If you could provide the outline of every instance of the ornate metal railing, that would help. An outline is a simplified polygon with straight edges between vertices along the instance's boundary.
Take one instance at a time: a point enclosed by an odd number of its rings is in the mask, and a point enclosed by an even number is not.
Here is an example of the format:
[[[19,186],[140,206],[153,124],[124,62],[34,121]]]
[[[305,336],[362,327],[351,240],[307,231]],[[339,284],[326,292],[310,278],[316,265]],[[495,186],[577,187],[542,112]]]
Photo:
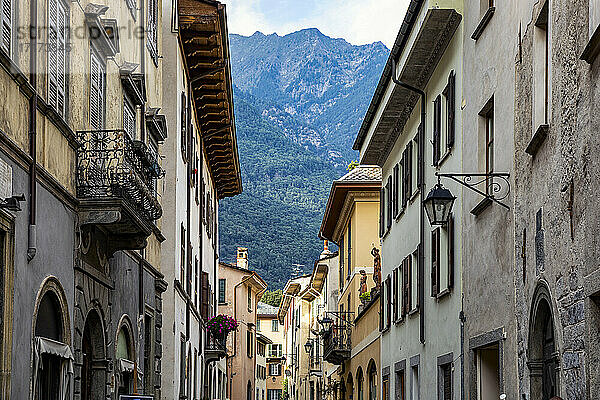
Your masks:
[[[325,316],[331,318],[333,322],[327,331],[323,334],[324,355],[324,359],[330,362],[337,363],[343,359],[348,359],[352,348],[351,336],[354,317],[354,312],[327,312]]]
[[[216,339],[212,334],[208,333],[205,344],[205,348],[207,355],[207,357],[214,356],[214,358],[220,358],[224,357],[227,353],[226,338]]]
[[[149,221],[157,220],[162,214],[162,209],[157,197],[156,182],[165,174],[158,163],[158,155],[141,142],[131,140],[123,130],[98,130],[94,131],[78,131],[79,148],[77,154],[77,194],[79,198],[90,199],[113,198],[120,198],[127,201]]]

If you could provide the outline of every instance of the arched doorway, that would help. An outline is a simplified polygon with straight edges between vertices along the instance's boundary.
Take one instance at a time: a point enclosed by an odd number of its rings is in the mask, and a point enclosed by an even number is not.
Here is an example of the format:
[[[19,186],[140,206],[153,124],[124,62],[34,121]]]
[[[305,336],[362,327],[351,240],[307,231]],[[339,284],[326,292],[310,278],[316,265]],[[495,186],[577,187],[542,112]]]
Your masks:
[[[97,311],[93,310],[88,313],[84,328],[82,343],[83,362],[81,376],[81,400],[101,400],[105,399],[106,380],[106,359],[104,329],[101,318]]]
[[[558,372],[559,363],[556,347],[553,320],[553,316],[549,291],[545,285],[540,284],[536,290],[534,297],[530,319],[529,345],[528,348],[528,364],[530,371],[530,400],[546,400],[558,395],[559,391]]]
[[[374,361],[371,359],[369,363],[367,371],[368,375],[369,387],[369,400],[377,400],[377,384],[378,380],[377,375],[377,369]]]
[[[66,310],[66,300],[58,281],[51,278],[43,286],[38,298],[33,329],[34,333],[33,353],[34,357],[34,365],[32,377],[34,398],[38,400],[57,400],[66,398],[71,394],[73,366],[73,357],[69,344],[70,338],[68,314]]]

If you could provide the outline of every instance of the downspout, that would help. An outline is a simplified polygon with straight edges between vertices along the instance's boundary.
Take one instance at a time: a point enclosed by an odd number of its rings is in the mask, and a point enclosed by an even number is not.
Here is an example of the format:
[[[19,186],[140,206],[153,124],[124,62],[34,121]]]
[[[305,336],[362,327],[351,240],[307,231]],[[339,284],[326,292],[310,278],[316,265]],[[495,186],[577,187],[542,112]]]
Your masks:
[[[400,81],[396,76],[396,59],[392,56],[392,80],[395,84],[420,95],[421,99],[421,125],[419,135],[419,152],[420,158],[418,166],[418,174],[420,177],[418,184],[420,192],[420,209],[419,228],[420,240],[418,256],[419,257],[418,278],[421,283],[420,290],[418,294],[420,311],[419,313],[420,319],[420,342],[425,344],[425,326],[424,281],[424,264],[425,258],[424,254],[425,232],[425,212],[423,206],[423,202],[425,198],[425,152],[426,102],[426,95],[424,91],[404,82]]]
[[[36,87],[37,73],[37,1],[30,1],[30,22],[31,26],[30,33],[30,82],[33,88],[33,93],[29,101],[29,150],[31,161],[29,176],[30,201],[29,208],[28,240],[27,259],[30,263],[36,255],[37,251],[36,228],[36,206],[37,190],[36,186],[37,174],[37,157],[36,134],[37,127],[36,120],[36,115],[38,95]]]

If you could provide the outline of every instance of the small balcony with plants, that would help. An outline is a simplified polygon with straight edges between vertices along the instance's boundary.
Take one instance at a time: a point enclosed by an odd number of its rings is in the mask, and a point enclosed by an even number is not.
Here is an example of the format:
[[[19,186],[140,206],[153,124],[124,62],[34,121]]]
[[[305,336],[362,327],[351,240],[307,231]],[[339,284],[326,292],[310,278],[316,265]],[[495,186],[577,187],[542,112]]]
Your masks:
[[[323,359],[331,364],[340,365],[345,361],[350,359],[351,355],[352,343],[351,336],[354,317],[354,312],[327,312],[324,317],[320,322],[323,326],[324,330],[322,335],[323,339]]]
[[[207,323],[207,336],[205,344],[205,360],[207,363],[221,359],[227,356],[227,338],[230,332],[237,330],[238,323],[234,318],[224,314],[219,314],[210,319]]]

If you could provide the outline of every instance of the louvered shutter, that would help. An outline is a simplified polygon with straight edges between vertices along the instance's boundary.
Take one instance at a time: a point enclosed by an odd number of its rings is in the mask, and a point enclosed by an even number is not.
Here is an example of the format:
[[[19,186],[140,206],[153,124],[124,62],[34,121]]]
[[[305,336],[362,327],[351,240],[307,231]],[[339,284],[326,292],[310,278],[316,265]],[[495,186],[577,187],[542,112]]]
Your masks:
[[[386,280],[386,284],[387,308],[387,312],[386,327],[390,327],[391,323],[391,278],[389,274]]]
[[[448,247],[448,288],[452,288],[454,283],[454,219],[451,214],[447,225]]]
[[[411,195],[413,191],[412,186],[412,174],[413,152],[413,143],[409,142],[407,146],[407,150],[406,173],[406,179],[405,177],[406,184],[406,188],[407,196],[409,199]]]
[[[67,14],[64,5],[57,0],[57,25],[58,29],[57,36],[57,47],[56,52],[57,56],[56,60],[57,68],[57,100],[56,107],[57,111],[61,116],[65,116],[66,79],[66,56],[67,38],[66,36],[68,31],[67,26]]]
[[[58,34],[57,13],[58,13],[56,0],[48,0],[48,15],[49,19],[48,34],[48,47],[47,51],[48,57],[48,103],[56,108],[57,106],[58,80],[57,58],[58,54]]]
[[[12,0],[2,0],[2,48],[10,57],[12,46]]]
[[[187,108],[187,100],[185,92],[181,92],[181,119],[180,123],[181,133],[180,131],[181,150],[184,163],[187,161],[187,118],[186,114]]]
[[[400,165],[396,164],[393,171],[394,181],[394,185],[393,208],[394,217],[398,217],[400,210],[399,203],[400,189],[399,189],[401,185],[399,179],[400,179],[399,166]]]
[[[447,93],[448,105],[448,124],[447,147],[449,148],[453,147],[455,138],[455,108],[456,104],[455,85],[455,72],[452,70],[448,79],[448,89]]]
[[[104,104],[104,69],[97,55],[92,51],[91,58],[91,80],[90,84],[91,88],[90,95],[90,124],[93,129],[100,130],[103,126]]]
[[[441,117],[441,97],[442,96],[438,95],[434,102],[433,135],[433,165],[436,166],[439,164],[440,155]]]
[[[412,276],[413,272],[412,263],[412,256],[409,255],[406,260],[407,260],[407,265],[406,270],[407,268],[406,277],[406,282],[407,302],[407,314],[413,308],[412,301]]]
[[[380,238],[383,237],[384,232],[385,220],[385,192],[384,188],[380,188],[380,199],[379,228],[379,234]]]
[[[392,292],[394,293],[393,306],[393,320],[396,321],[398,320],[398,309],[400,301],[398,294],[399,287],[398,282],[398,278],[399,274],[398,272],[398,268],[397,268],[393,270],[393,276],[392,283],[394,287]]]
[[[417,161],[417,184],[420,190],[423,182],[423,170],[422,166],[423,164],[423,158],[421,141],[424,136],[423,133],[423,124],[420,124],[418,130],[418,134],[416,139],[416,143],[418,147],[417,156],[418,154]]]
[[[402,287],[401,291],[402,295],[402,316],[406,315],[409,311],[408,307],[407,288],[407,281],[408,277],[407,272],[408,272],[407,267],[406,258],[405,258],[402,263]]]
[[[408,195],[406,191],[406,172],[408,168],[407,162],[408,160],[407,153],[407,149],[405,148],[403,152],[401,163],[402,165],[402,208],[406,208],[408,201]]]
[[[132,106],[128,103],[126,99],[123,99],[123,129],[128,135],[131,139],[135,139],[135,112]]]
[[[431,263],[432,261],[431,270],[431,296],[434,297],[439,293],[439,232],[439,228],[438,228],[432,232],[431,251]]]
[[[202,281],[201,302],[202,306],[201,307],[201,313],[202,317],[206,320],[208,316],[209,304],[209,278],[207,272],[202,272],[202,276],[201,281]]]
[[[391,177],[389,177],[387,183],[386,187],[387,197],[387,213],[386,225],[387,229],[391,228],[392,222],[392,186]]]

